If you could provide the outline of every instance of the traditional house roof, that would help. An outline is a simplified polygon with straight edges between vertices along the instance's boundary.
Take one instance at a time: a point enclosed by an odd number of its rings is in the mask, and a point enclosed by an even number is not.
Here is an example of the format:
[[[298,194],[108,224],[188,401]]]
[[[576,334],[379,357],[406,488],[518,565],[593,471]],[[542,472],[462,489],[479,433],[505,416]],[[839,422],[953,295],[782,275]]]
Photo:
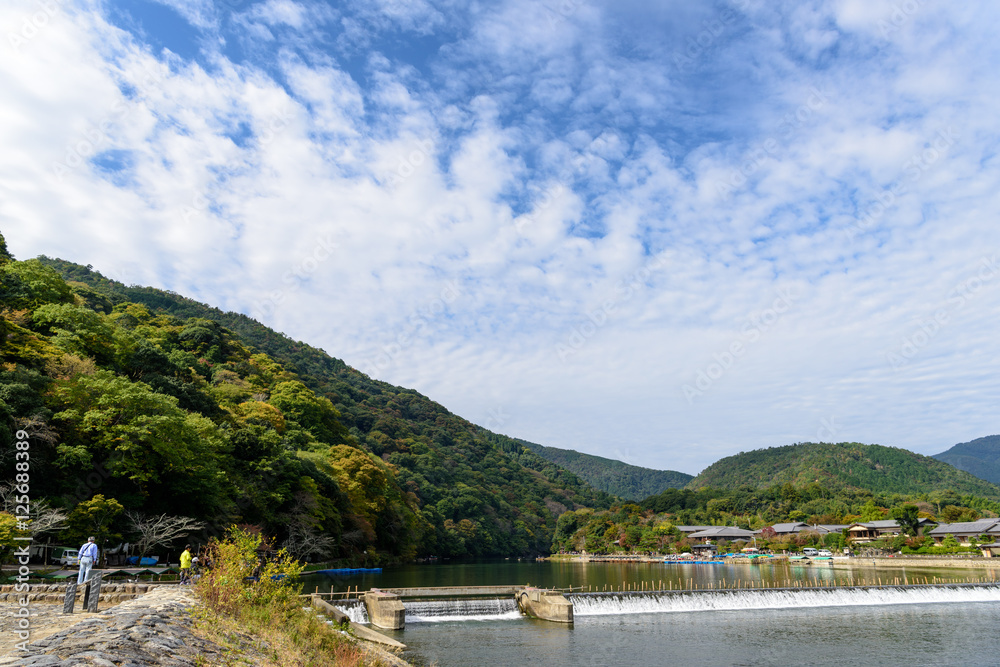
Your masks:
[[[971,535],[976,536],[980,534],[987,533],[1000,534],[1000,519],[982,519],[972,522],[962,522],[946,524],[940,524],[929,532],[930,536],[951,534],[954,535]]]
[[[698,526],[678,525],[674,527],[676,527],[680,532],[689,534],[713,528],[713,526],[704,525],[702,526]]]
[[[706,527],[706,530],[695,532],[688,536],[693,539],[726,539],[730,540],[737,539],[749,539],[755,536],[754,531],[741,529],[737,527],[723,526],[714,526],[712,527]]]
[[[785,535],[809,531],[813,531],[822,535],[841,531],[848,526],[844,525],[830,524],[816,524],[811,526],[803,522],[789,522],[785,523],[778,523],[769,527],[774,530],[776,535]],[[762,529],[754,532],[760,533]]]
[[[823,534],[834,533],[838,533],[849,526],[842,524],[817,524],[811,527],[811,528]]]
[[[868,529],[881,531],[892,530],[900,527],[897,521],[893,519],[868,522],[856,522],[847,527],[853,529],[858,526],[862,526]],[[936,525],[935,521],[925,518],[918,519],[918,525],[922,527],[928,525]]]
[[[792,522],[788,523],[778,523],[771,526],[775,533],[780,535],[783,534],[796,533],[807,527],[807,524],[803,522]]]

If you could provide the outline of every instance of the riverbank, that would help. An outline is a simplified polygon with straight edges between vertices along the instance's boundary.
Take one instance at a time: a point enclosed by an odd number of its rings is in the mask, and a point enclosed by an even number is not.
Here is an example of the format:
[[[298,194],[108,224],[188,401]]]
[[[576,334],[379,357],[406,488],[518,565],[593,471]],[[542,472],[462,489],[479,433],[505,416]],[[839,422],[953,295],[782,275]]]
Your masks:
[[[978,557],[968,558],[949,556],[914,556],[838,557],[828,560],[813,561],[808,559],[800,561],[789,561],[787,554],[774,556],[751,558],[738,556],[717,559],[728,564],[764,563],[771,562],[792,562],[799,565],[810,564],[824,564],[842,567],[876,567],[880,565],[898,567],[950,568],[973,569],[1000,569],[1000,558],[988,558]],[[652,556],[644,554],[556,554],[551,556],[538,558],[538,562],[587,563],[659,563],[665,561],[665,556]]]
[[[17,604],[5,603],[1,625],[6,653],[0,662],[4,667],[16,665],[89,664],[108,665],[124,664],[166,665],[226,664],[227,649],[196,634],[194,617],[188,612],[198,604],[189,590],[174,586],[164,586],[98,613],[78,613],[63,615],[61,604],[35,603],[28,606],[31,635],[25,651],[13,645],[19,640],[11,641],[18,619],[13,615]],[[242,652],[250,664],[263,664],[263,652],[255,649],[251,640]]]
[[[93,614],[78,611],[73,614],[62,614],[62,603],[55,604],[47,599],[33,601],[29,606],[30,637],[24,651],[16,645],[21,642],[16,633],[21,617],[15,615],[20,608],[15,601],[0,602],[0,667],[71,664],[121,665],[226,665],[237,664],[259,667],[275,667],[282,665],[337,664],[408,667],[408,663],[382,648],[343,634],[324,623],[313,624],[319,632],[336,633],[339,638],[333,656],[296,655],[292,641],[285,641],[280,635],[286,628],[277,628],[266,638],[249,634],[246,628],[231,620],[208,612],[188,587],[165,585],[151,587],[146,593]],[[303,614],[312,614],[312,610],[298,610]]]

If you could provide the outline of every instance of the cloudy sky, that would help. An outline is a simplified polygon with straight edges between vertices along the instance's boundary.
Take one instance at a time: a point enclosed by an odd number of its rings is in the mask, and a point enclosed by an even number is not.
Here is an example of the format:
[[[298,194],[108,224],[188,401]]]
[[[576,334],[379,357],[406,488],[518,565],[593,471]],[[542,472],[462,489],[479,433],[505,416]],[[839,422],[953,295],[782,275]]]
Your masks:
[[[999,9],[990,2],[948,3],[927,0],[711,1],[565,0],[363,0],[327,3],[310,0],[9,0],[0,6],[0,227],[18,259],[44,254],[88,264],[117,280],[175,290],[226,310],[244,312],[379,379],[419,390],[464,417],[501,433],[647,466],[695,473],[725,454],[804,441],[861,441],[936,453],[962,441],[1000,432],[997,327],[1000,312]]]

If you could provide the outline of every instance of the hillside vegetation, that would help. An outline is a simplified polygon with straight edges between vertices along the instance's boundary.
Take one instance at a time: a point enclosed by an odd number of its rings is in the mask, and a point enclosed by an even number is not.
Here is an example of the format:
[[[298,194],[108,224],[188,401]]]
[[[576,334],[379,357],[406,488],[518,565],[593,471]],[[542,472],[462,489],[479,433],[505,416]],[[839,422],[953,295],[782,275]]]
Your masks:
[[[200,538],[222,533],[232,523],[254,525],[302,557],[372,563],[406,560],[419,556],[506,555],[549,552],[557,515],[570,508],[610,506],[612,498],[506,437],[483,430],[414,391],[375,381],[315,348],[283,336],[240,314],[225,313],[170,292],[119,284],[86,267],[47,258],[16,262],[2,248],[0,263],[0,416],[11,429],[0,429],[5,467],[14,467],[10,438],[15,427],[29,433],[32,501],[43,500],[69,518],[51,534],[73,543],[92,531],[109,540],[133,538],[126,512],[191,516],[209,524]]]
[[[682,472],[666,470],[657,470],[631,465],[620,461],[564,449],[549,447],[518,439],[519,443],[544,458],[576,474],[595,488],[625,499],[640,500],[670,488],[682,488],[692,480],[693,476]]]
[[[584,509],[566,512],[558,519],[554,548],[565,551],[586,550],[591,553],[635,551],[669,553],[689,552],[694,543],[678,526],[703,525],[737,526],[753,530],[763,529],[755,538],[755,547],[797,551],[808,545],[840,548],[845,546],[842,530],[824,535],[808,530],[792,535],[778,535],[766,528],[776,523],[792,521],[816,524],[849,524],[853,522],[925,517],[941,522],[963,522],[1000,515],[1000,502],[946,490],[915,494],[874,493],[863,489],[833,490],[815,482],[804,487],[796,487],[789,483],[774,486],[728,490],[705,488],[698,491],[669,489],[638,504],[627,503],[604,510]],[[894,551],[929,547],[928,537],[910,533],[873,546]],[[719,549],[741,548],[744,544],[728,545],[720,539],[716,544]]]
[[[954,445],[948,450],[932,457],[994,484],[1000,484],[1000,435],[993,435]]]
[[[866,489],[873,492],[909,494],[949,489],[957,493],[1000,499],[1000,487],[973,476],[939,460],[899,448],[855,443],[803,443],[794,445],[750,451],[721,459],[704,470],[687,485],[691,489],[710,487],[719,489],[758,488],[789,483],[798,488],[817,482],[829,489]]]

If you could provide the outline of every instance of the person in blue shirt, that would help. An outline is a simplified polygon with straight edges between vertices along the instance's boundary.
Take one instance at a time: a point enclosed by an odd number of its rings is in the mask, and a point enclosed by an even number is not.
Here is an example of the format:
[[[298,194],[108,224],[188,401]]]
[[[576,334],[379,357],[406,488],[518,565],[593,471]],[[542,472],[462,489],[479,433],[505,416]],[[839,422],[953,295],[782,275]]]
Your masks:
[[[90,570],[96,562],[98,557],[98,548],[94,542],[94,537],[90,536],[87,543],[82,546],[79,551],[79,563],[78,584],[84,583],[89,577]]]

